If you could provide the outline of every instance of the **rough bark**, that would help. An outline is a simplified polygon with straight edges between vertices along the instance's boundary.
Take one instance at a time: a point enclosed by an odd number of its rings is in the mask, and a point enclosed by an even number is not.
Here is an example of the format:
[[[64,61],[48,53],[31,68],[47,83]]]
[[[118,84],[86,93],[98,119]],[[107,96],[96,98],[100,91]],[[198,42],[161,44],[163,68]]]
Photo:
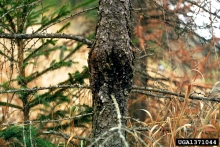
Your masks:
[[[129,25],[130,21],[130,0],[99,0],[99,23],[97,24],[95,40],[89,54],[89,60],[88,60],[90,75],[90,84],[92,88],[93,100],[93,107],[94,111],[93,120],[93,130],[92,135],[95,140],[106,132],[108,132],[110,128],[117,127],[118,123],[117,115],[115,106],[113,103],[111,96],[112,94],[116,99],[122,116],[127,116],[127,101],[130,90],[132,85],[133,71],[132,67],[134,58],[131,45]],[[116,132],[111,132],[106,136],[102,136],[102,139],[97,142],[96,146],[101,145],[105,139],[105,142],[104,146],[119,147],[124,146],[123,142],[116,130]],[[126,126],[126,120],[122,118],[122,125]],[[106,142],[107,136],[109,136],[113,134],[116,134],[109,138]],[[125,133],[123,130],[122,133],[125,137]]]

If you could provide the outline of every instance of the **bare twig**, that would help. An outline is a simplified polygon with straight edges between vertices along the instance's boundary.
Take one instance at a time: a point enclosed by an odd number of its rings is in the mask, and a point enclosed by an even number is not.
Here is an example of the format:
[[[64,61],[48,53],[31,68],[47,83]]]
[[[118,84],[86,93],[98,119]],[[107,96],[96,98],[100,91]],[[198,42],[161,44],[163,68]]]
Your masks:
[[[218,12],[212,12],[209,10],[205,9],[205,7],[200,5],[199,4],[195,2],[190,0],[186,0],[186,2],[188,2],[200,8],[211,15],[212,15],[220,19],[220,16],[216,14],[219,12],[219,10],[217,10]]]
[[[122,118],[121,113],[119,108],[118,103],[114,95],[112,94],[111,93],[111,97],[115,106],[117,115],[118,123],[118,131],[119,135],[123,142],[125,146],[126,147],[128,147],[129,146],[125,138],[125,135],[122,134],[122,124],[121,120]]]

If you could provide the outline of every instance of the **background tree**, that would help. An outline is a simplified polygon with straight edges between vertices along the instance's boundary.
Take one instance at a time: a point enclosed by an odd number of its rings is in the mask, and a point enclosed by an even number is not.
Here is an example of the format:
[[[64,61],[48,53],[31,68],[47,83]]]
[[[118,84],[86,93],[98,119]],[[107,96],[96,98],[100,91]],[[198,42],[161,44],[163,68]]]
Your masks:
[[[70,11],[74,12],[71,17],[73,17],[78,7],[83,7],[94,2],[90,1],[81,3],[77,2],[73,7],[70,5],[61,5],[60,7],[55,3],[46,2],[31,0],[23,0],[21,1],[0,1],[1,25],[0,31],[2,39],[1,44],[1,91],[2,95],[0,104],[2,109],[1,114],[1,123],[10,123],[14,124],[21,123],[22,127],[10,125],[6,130],[2,125],[0,137],[5,139],[3,140],[5,146],[16,144],[16,146],[41,146],[44,141],[46,146],[51,146],[51,143],[39,139],[42,132],[50,130],[57,131],[59,130],[66,131],[71,127],[70,132],[73,133],[73,129],[78,127],[87,128],[85,124],[91,121],[91,114],[83,116],[84,113],[91,112],[91,107],[82,103],[74,102],[74,99],[79,99],[86,90],[78,89],[80,84],[84,84],[84,80],[89,76],[87,67],[81,67],[81,72],[75,69],[73,65],[77,63],[76,53],[84,44],[73,41],[64,41],[61,43],[54,37],[48,37],[49,34],[43,36],[53,25],[55,32],[59,35],[56,38],[66,38],[64,32],[71,26],[71,22],[63,22],[70,17]],[[75,117],[75,115],[82,115],[82,116],[68,121],[62,118]],[[36,125],[32,126],[31,121],[40,121]],[[52,121],[55,119],[62,119],[59,121]],[[86,36],[92,36],[89,32]],[[67,72],[64,74],[59,74],[64,71]],[[56,24],[62,22],[61,26]],[[47,84],[53,84],[52,87]],[[77,143],[70,142],[74,145]],[[11,139],[16,137],[16,140]],[[27,137],[32,136],[33,138]],[[68,140],[67,136],[65,139]]]

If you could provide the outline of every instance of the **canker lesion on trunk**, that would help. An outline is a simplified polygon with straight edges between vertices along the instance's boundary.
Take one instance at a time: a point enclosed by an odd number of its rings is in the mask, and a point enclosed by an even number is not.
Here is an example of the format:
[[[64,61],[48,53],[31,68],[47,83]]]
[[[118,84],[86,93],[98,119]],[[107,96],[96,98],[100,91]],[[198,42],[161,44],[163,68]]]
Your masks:
[[[115,107],[111,98],[111,94],[115,97],[119,106],[120,112],[122,116],[127,116],[127,101],[130,90],[132,85],[133,71],[132,67],[134,58],[131,45],[130,34],[128,24],[130,20],[130,0],[119,1],[117,0],[99,0],[99,11],[100,19],[97,28],[96,33],[95,40],[92,47],[90,52],[88,61],[90,74],[90,84],[92,89],[94,114],[93,117],[93,138],[97,138],[111,128],[117,126],[118,121]],[[117,135],[105,144],[109,146],[123,145],[120,138]],[[122,124],[126,127],[126,120],[122,119]],[[103,140],[104,140],[106,136],[103,136]],[[125,135],[125,132],[122,133]]]

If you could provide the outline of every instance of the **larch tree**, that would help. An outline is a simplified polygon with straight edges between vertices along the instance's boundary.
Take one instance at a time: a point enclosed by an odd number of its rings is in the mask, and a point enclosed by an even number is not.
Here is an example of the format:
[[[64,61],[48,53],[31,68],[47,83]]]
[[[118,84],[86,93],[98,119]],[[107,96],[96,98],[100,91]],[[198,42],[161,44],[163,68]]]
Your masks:
[[[92,124],[93,130],[92,132],[93,138],[100,138],[96,141],[97,145],[101,144],[105,138],[110,138],[106,141],[104,146],[114,146],[121,147],[126,145],[125,136],[125,132],[121,127],[126,125],[126,120],[122,117],[127,115],[127,104],[128,96],[132,86],[133,71],[132,66],[134,58],[132,49],[131,45],[130,30],[129,26],[131,13],[130,15],[131,0],[99,0],[99,21],[97,25],[96,32],[95,40],[90,51],[88,60],[90,76],[90,82],[92,90],[93,98],[93,119]],[[110,134],[111,138],[106,136]]]

